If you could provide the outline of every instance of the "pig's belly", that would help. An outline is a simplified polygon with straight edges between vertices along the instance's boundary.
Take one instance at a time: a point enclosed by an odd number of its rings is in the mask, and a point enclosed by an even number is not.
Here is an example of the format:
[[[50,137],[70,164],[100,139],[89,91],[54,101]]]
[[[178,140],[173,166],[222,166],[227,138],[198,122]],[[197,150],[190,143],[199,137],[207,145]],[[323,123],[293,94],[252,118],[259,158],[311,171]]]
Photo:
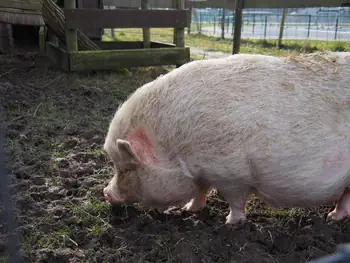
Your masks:
[[[325,193],[324,187],[318,184],[314,184],[312,188],[302,188],[298,185],[290,185],[290,188],[295,187],[300,189],[296,191],[292,189],[264,187],[255,190],[255,194],[263,201],[275,207],[283,207],[287,208],[298,207],[304,207],[304,208],[330,204],[335,201],[339,200],[345,189],[347,185],[340,186],[336,188],[331,189]],[[323,188],[318,190],[317,188]]]
[[[333,151],[316,152],[312,155],[309,153],[285,157],[281,157],[271,160],[258,160],[254,163],[253,159],[254,189],[259,197],[274,206],[293,207],[308,207],[331,203],[339,199],[346,187],[350,186],[350,156],[348,147],[343,147]]]

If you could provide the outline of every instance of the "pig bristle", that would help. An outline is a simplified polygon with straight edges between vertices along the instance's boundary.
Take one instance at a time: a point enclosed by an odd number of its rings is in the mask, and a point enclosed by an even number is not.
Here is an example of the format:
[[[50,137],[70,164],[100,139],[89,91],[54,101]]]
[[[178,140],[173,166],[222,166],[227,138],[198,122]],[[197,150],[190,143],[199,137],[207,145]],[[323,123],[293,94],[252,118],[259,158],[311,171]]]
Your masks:
[[[296,62],[303,66],[306,69],[312,71],[312,72],[320,77],[324,76],[328,77],[331,75],[333,78],[336,74],[339,78],[341,76],[340,75],[338,71],[338,67],[336,61],[338,57],[338,56],[333,53],[327,52],[314,52],[316,53],[306,54],[301,54],[297,56],[295,55],[290,55],[286,57],[287,60],[291,60]]]

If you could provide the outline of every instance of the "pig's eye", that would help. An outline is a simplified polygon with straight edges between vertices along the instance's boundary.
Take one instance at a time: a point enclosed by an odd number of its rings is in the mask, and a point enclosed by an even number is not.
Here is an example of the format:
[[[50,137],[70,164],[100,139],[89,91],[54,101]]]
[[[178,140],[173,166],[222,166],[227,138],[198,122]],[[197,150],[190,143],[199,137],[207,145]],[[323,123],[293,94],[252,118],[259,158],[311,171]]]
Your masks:
[[[124,174],[129,174],[131,171],[131,169],[124,169],[120,172]]]

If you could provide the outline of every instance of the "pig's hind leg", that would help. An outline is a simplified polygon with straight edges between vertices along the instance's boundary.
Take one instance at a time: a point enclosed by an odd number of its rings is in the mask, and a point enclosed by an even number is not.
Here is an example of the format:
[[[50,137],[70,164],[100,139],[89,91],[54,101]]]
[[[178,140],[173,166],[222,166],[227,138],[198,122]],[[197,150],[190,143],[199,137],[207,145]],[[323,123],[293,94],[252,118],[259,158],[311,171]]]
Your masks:
[[[221,194],[225,199],[228,202],[230,211],[228,216],[226,218],[226,224],[232,225],[240,223],[244,223],[246,221],[245,206],[249,193],[249,188],[242,187],[233,186],[235,187],[230,188],[226,187],[223,189],[218,188],[218,189]]]
[[[341,197],[334,210],[329,213],[327,217],[335,221],[337,221],[341,220],[345,217],[350,215],[350,187],[348,186],[344,191],[344,192]]]

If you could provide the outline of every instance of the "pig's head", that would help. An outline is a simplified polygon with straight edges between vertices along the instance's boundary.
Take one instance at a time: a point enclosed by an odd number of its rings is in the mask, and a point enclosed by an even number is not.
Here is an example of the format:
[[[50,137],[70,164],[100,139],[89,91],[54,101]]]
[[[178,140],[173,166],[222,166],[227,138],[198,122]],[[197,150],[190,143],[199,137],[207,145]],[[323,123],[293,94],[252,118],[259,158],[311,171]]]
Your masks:
[[[140,201],[140,184],[139,175],[142,169],[142,167],[139,159],[133,151],[129,142],[125,140],[120,140],[118,139],[115,145],[109,147],[107,150],[108,153],[111,157],[114,164],[115,173],[113,177],[106,187],[102,190],[107,201],[114,204],[123,203],[132,203]]]
[[[104,148],[112,160],[114,165],[115,174],[103,191],[106,200],[114,204],[125,204],[142,203],[152,207],[161,208],[165,206],[178,204],[183,202],[187,202],[192,196],[194,187],[190,178],[184,177],[181,168],[172,165],[156,156],[154,144],[144,132],[139,130],[128,136],[127,140],[122,139],[110,140],[107,138]]]

